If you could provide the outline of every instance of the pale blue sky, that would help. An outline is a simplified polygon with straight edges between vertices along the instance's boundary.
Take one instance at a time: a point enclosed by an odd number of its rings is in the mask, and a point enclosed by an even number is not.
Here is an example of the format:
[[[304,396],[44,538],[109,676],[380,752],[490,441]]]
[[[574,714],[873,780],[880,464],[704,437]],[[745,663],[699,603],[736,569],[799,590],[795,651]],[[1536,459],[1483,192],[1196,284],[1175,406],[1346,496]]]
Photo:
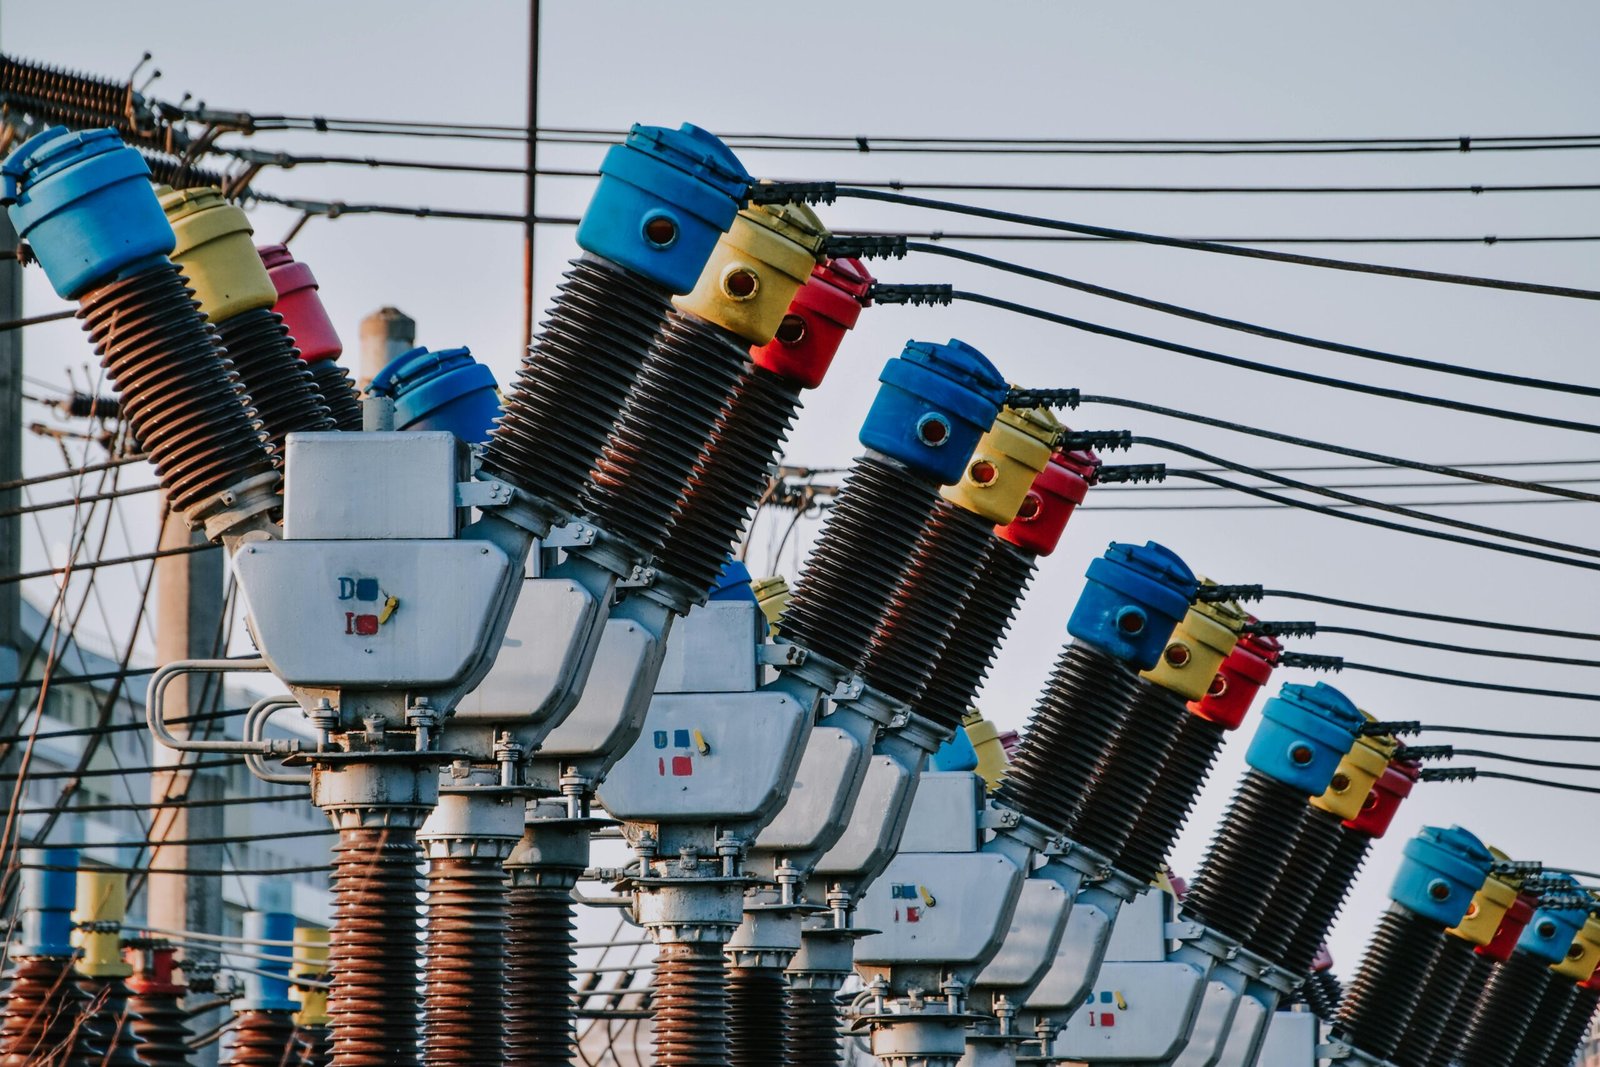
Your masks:
[[[1565,134],[1596,132],[1598,7],[1576,1],[1517,7],[1483,2],[1297,4],[823,3],[781,8],[553,0],[545,5],[541,121],[555,127],[692,121],[717,131],[1139,137]],[[121,77],[148,48],[165,74],[151,92],[250,111],[515,123],[523,121],[526,11],[519,3],[213,2],[172,20],[136,4],[10,1],[0,13],[0,44],[20,55]],[[879,367],[907,337],[961,337],[985,350],[1014,381],[1083,387],[1402,455],[1445,462],[1597,456],[1592,438],[1436,412],[1231,371],[970,307],[870,310],[796,429],[789,455],[813,466],[847,461]],[[1002,725],[1020,726],[1054,655],[1085,564],[1111,540],[1162,540],[1210,576],[1460,613],[1596,630],[1595,575],[1288,512],[1093,513],[1078,516],[1059,555],[1045,564],[983,701]],[[1221,314],[1418,356],[1593,383],[1597,308],[1589,303],[1334,273],[1149,247],[989,245],[978,250]],[[296,241],[353,352],[359,317],[388,302],[416,317],[423,344],[469,345],[507,381],[520,353],[521,260],[516,226],[352,216],[311,223]],[[797,177],[1272,184],[1590,182],[1600,179],[1600,152],[1198,159],[745,153],[753,173]],[[1600,195],[1573,194],[1393,197],[976,196],[985,203],[1108,225],[1182,234],[1513,234],[1598,232]],[[1600,811],[1595,798],[1490,783],[1421,788],[1373,859],[1334,941],[1341,972],[1350,973],[1405,839],[1421,822],[1461,822],[1513,853],[1597,867],[1584,828]],[[1592,420],[1594,404],[1399,370],[1219,332],[937,259],[911,259],[878,268],[888,281],[942,281],[1229,353],[1487,403]],[[519,211],[522,191],[516,178],[310,167],[260,176],[259,188],[305,197]],[[1595,730],[1594,705],[1446,689],[1349,674],[1340,686],[1379,717]],[[1328,248],[1329,255],[1600,288],[1595,245]],[[1415,670],[1594,691],[1594,671],[1474,660],[1326,636],[1296,647]],[[258,145],[295,151],[519,163],[517,146],[298,134],[260,135]],[[1133,428],[1260,463],[1319,463],[1316,455],[1103,408],[1070,418],[1076,426]],[[1452,514],[1586,544],[1599,542],[1592,504],[1459,509]],[[91,357],[71,322],[29,331],[28,374],[52,383]],[[846,202],[823,213],[838,228],[976,229],[960,219]],[[1175,860],[1191,870],[1241,767],[1243,744],[1231,745]],[[537,296],[546,302],[573,247],[570,228],[540,231]],[[1424,634],[1421,627],[1277,602],[1266,613]],[[542,213],[576,214],[589,183],[548,178],[539,188]],[[592,167],[600,149],[546,148],[545,166]],[[1434,638],[1533,650],[1514,638],[1432,628]],[[261,235],[280,237],[292,216],[266,207],[256,213]],[[30,314],[60,306],[35,274],[26,292]],[[30,444],[29,470],[48,470],[60,456]],[[132,580],[106,578],[113,608]],[[1117,504],[1171,502],[1172,496],[1127,495]],[[1560,745],[1522,749],[1562,759]]]

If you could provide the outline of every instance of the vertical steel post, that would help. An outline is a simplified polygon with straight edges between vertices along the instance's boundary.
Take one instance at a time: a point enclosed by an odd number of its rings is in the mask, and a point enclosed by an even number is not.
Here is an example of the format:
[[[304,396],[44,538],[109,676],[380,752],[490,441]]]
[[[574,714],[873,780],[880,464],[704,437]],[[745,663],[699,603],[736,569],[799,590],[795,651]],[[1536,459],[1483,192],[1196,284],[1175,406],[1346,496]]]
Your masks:
[[[530,0],[529,18],[528,89],[524,236],[524,296],[522,334],[519,345],[526,346],[531,342],[534,319],[534,264],[536,225],[536,187],[538,112],[539,40],[541,16],[540,0]]]
[[[386,306],[362,319],[360,326],[360,358],[357,385],[364,393],[373,377],[394,357],[408,351],[415,346],[415,321],[396,308]]]

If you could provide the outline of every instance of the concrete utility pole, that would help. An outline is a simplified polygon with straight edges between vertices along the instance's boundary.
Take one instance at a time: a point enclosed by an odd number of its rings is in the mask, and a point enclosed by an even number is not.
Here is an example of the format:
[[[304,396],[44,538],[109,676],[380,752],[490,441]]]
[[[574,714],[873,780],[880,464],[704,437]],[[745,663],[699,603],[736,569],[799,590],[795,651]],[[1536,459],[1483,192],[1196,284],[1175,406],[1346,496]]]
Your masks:
[[[222,655],[224,576],[225,561],[221,547],[156,560],[156,662],[163,664],[182,659],[211,658]],[[150,866],[154,870],[222,869],[225,859],[221,845],[161,844],[166,840],[221,837],[224,833],[224,806],[201,807],[159,807],[152,809]],[[223,933],[224,909],[221,878],[150,873],[144,893],[149,924],[158,928]],[[174,769],[151,774],[152,802],[184,798],[199,800],[220,798],[225,793],[225,778],[216,773]],[[220,679],[215,676],[191,676],[175,680],[168,690],[168,716],[173,718],[193,716],[220,709]],[[162,530],[161,549],[176,548],[206,541],[202,535],[191,533],[181,518],[169,515]],[[177,765],[182,754],[157,744],[153,752],[155,765]],[[174,724],[175,734],[205,736],[211,723]],[[199,962],[216,956],[192,945],[182,951],[187,962]],[[214,1046],[196,1054],[196,1065],[216,1063]],[[197,1019],[193,1026],[202,1033],[208,1026]]]
[[[360,364],[357,383],[363,393],[375,375],[393,358],[415,347],[416,323],[397,308],[386,306],[362,319],[360,327]]]
[[[0,330],[0,485],[15,482],[22,477],[23,412],[22,408],[23,330]],[[21,644],[21,584],[10,582],[0,585],[0,681],[16,681]],[[16,256],[18,238],[8,219],[0,212],[0,321],[8,322],[21,317],[21,269]],[[0,517],[0,577],[21,573],[21,516]],[[0,512],[7,512],[21,505],[21,490],[0,490]],[[15,716],[0,715],[0,733],[8,735],[14,732],[7,720]]]
[[[521,344],[526,345],[531,342],[534,316],[534,265],[536,224],[536,188],[538,112],[539,42],[541,15],[540,0],[530,0],[529,26],[530,32],[528,67],[528,85],[524,254],[524,302],[523,325]]]

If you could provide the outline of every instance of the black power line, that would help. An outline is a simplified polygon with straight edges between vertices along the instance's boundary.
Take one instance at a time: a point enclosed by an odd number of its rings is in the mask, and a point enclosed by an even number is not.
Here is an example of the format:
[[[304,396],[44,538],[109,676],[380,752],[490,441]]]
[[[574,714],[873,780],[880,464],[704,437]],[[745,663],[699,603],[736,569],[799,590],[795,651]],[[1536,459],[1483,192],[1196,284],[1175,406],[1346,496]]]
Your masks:
[[[1588,633],[1567,629],[1505,622],[1421,611],[1303,592],[1272,588],[1264,588],[1256,591],[1256,598],[1287,599],[1338,607],[1359,611],[1499,631],[1596,642],[1600,642],[1600,633]]]

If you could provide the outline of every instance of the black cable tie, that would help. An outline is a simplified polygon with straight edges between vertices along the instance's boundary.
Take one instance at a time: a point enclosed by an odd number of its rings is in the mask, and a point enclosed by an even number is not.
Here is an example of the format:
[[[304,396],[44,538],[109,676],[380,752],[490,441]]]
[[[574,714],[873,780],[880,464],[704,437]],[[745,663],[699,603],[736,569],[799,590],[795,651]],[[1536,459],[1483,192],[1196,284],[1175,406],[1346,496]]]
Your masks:
[[[1197,596],[1197,602],[1215,603],[1233,600],[1244,601],[1255,601],[1263,599],[1265,594],[1265,586],[1258,584],[1240,584],[1226,585],[1221,584],[1212,586],[1201,586]]]
[[[1397,753],[1397,757],[1421,761],[1436,759],[1450,759],[1454,758],[1455,747],[1451,745],[1432,745],[1428,746],[1405,746]]]
[[[1056,440],[1056,449],[1066,451],[1099,450],[1126,450],[1133,446],[1133,435],[1131,430],[1117,430],[1083,431],[1067,431],[1059,435]]]
[[[747,200],[754,204],[778,204],[794,202],[810,204],[832,204],[837,198],[837,183],[829,181],[819,182],[753,182],[747,191]]]
[[[1082,390],[1075,388],[1042,388],[1038,389],[1014,388],[1009,392],[1005,401],[1006,406],[1017,409],[1030,408],[1063,407],[1075,409],[1079,404]]]
[[[1495,235],[1486,235],[1483,239],[1483,243],[1486,245],[1493,245],[1498,243],[1498,237]]]
[[[949,284],[884,284],[880,283],[873,286],[871,295],[874,302],[882,304],[904,304],[914,306],[934,305],[947,306],[953,301],[953,286]]]
[[[901,259],[907,255],[906,243],[908,239],[905,235],[833,234],[825,242],[825,253],[832,258],[892,258]]]
[[[1167,474],[1166,465],[1161,463],[1149,464],[1107,465],[1099,468],[1096,484],[1103,484],[1155,482],[1163,481]]]
[[[1399,721],[1375,721],[1363,723],[1359,730],[1360,736],[1389,736],[1398,737],[1419,734],[1423,729],[1423,724],[1418,720],[1401,720]]]
[[[1478,772],[1476,768],[1468,767],[1432,767],[1422,769],[1419,774],[1419,780],[1426,782],[1463,782],[1475,780]]]
[[[859,153],[870,153],[871,149],[868,138],[863,135],[859,135],[854,138]]]
[[[1471,151],[1471,136],[1461,136],[1458,140],[1458,150],[1463,153],[1467,153]]]
[[[1319,671],[1324,670],[1337,672],[1344,668],[1344,658],[1339,656],[1318,655],[1287,651],[1281,654],[1280,663],[1284,666]]]
[[[1317,631],[1317,623],[1313,621],[1274,621],[1256,620],[1246,624],[1243,632],[1274,637],[1314,637]]]

